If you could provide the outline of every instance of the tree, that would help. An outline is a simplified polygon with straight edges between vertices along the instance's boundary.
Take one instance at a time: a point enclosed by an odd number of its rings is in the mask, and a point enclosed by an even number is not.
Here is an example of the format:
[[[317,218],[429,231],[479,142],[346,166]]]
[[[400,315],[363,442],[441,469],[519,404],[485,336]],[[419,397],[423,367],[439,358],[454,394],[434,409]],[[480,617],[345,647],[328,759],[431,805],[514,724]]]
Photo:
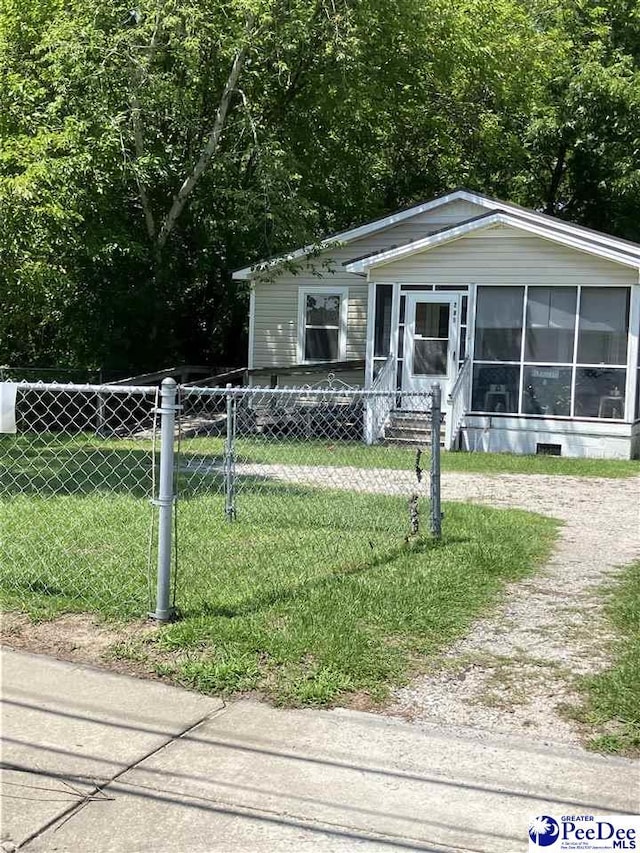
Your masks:
[[[639,17],[637,6],[623,0],[605,6],[583,0],[566,0],[562,4],[540,5],[536,12],[539,25],[556,33],[556,50],[553,54],[545,97],[538,106],[525,137],[530,157],[528,199],[544,200],[544,211],[631,239],[640,240],[640,227],[637,217],[637,200],[640,188],[640,65]]]
[[[0,319],[0,361],[99,365],[128,373],[177,360],[243,363],[246,292],[230,278],[231,269],[462,184],[629,236],[637,234],[633,201],[638,189],[638,15],[630,0],[612,0],[605,10],[588,0],[459,0],[142,0],[134,9],[119,0],[104,5],[94,0],[6,0],[0,13],[0,292],[5,309]]]

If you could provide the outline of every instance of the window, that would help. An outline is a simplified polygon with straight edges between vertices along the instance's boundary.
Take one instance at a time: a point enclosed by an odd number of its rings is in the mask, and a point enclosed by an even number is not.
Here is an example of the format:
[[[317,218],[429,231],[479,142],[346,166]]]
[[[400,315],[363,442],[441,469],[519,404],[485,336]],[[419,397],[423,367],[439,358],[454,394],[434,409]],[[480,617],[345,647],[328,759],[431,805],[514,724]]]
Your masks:
[[[531,415],[604,419],[625,419],[626,370],[628,339],[630,289],[618,287],[510,287],[480,286],[477,291],[476,329],[473,373],[472,404],[473,411],[497,413],[519,413]]]
[[[413,371],[415,375],[438,376],[445,376],[447,372],[447,358],[448,352],[450,305],[418,302],[415,307],[415,334],[413,358]]]
[[[584,367],[578,367],[576,371],[575,404],[575,415],[579,416],[597,418],[620,419],[624,418],[625,400],[626,370],[620,369]]]
[[[347,288],[332,290],[321,288],[305,288],[300,291],[299,315],[300,323],[299,345],[301,361],[306,362],[338,361],[345,359],[346,345],[346,322]]]

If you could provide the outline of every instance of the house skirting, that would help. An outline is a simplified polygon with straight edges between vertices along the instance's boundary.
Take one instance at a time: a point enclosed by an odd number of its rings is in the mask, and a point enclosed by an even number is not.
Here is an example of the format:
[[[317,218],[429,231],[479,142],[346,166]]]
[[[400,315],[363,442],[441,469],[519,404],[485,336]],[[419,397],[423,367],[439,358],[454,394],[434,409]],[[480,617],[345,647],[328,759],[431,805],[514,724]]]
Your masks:
[[[462,436],[462,449],[483,452],[506,452],[520,454],[553,453],[568,457],[606,458],[619,459],[640,458],[640,423],[611,422],[580,420],[561,420],[521,417],[495,414],[491,415],[466,415]]]

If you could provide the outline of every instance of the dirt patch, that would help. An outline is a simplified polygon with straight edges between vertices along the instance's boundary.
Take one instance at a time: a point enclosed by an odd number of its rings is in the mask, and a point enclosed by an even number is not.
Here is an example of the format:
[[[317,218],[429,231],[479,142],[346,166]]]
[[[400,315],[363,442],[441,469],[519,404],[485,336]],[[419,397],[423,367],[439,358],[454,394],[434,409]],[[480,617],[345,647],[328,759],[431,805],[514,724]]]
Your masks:
[[[87,614],[67,614],[52,620],[34,622],[22,613],[4,612],[0,621],[0,641],[2,645],[13,649],[48,655],[60,659],[104,668],[125,674],[148,678],[159,678],[156,668],[155,655],[144,655],[135,660],[122,654],[122,649],[143,647],[148,644],[150,648],[160,628],[144,619],[126,623],[112,623]]]

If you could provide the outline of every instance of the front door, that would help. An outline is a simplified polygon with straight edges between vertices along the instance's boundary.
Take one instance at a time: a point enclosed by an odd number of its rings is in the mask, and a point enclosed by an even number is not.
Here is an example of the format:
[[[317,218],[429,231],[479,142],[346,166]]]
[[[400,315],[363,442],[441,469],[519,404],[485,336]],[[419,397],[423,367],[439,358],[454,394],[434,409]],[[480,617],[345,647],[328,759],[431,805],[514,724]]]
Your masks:
[[[434,293],[415,293],[406,295],[402,392],[430,391],[433,383],[439,382],[442,390],[442,407],[446,412],[448,395],[455,380],[457,370],[458,328],[458,294]],[[424,409],[425,403],[419,398],[403,397],[403,409]]]

